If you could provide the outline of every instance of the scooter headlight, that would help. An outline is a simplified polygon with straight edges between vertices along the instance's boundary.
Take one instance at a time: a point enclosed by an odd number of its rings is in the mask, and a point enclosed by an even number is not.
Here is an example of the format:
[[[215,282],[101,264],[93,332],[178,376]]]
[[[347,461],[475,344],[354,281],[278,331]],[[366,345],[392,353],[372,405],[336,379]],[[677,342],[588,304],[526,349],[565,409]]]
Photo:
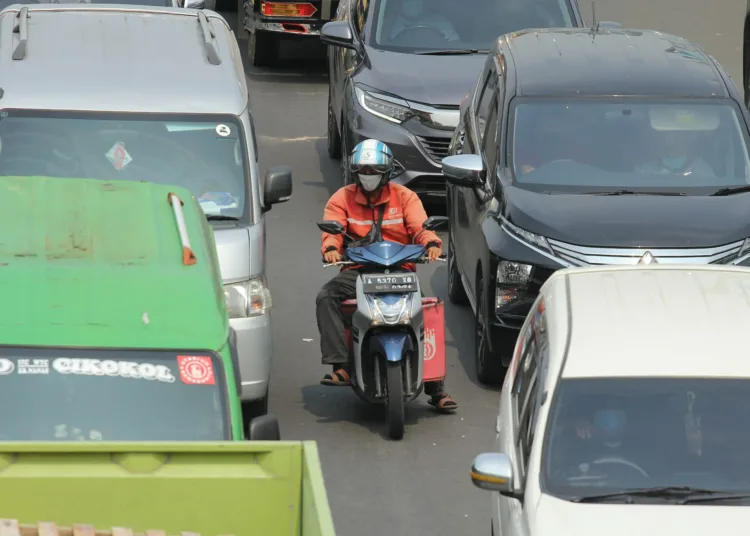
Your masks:
[[[375,325],[385,324],[389,325],[400,324],[408,324],[411,320],[411,294],[397,295],[380,295],[368,294],[367,299],[372,315],[372,324]]]

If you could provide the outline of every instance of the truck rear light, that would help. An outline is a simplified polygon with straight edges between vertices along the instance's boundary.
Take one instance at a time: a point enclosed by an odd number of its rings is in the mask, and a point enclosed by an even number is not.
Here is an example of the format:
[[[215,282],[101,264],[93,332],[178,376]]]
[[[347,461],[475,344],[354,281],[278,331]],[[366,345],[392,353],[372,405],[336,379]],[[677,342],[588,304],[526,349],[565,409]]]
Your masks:
[[[310,17],[317,12],[317,8],[310,3],[262,2],[261,5],[261,12],[264,16],[277,17]]]

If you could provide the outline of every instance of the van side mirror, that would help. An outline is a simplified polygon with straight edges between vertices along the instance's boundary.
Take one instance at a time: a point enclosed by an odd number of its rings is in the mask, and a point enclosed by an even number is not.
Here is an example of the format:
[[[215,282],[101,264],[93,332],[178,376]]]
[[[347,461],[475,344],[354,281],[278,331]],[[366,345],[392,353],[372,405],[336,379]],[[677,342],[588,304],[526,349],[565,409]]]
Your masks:
[[[317,222],[317,225],[320,230],[326,233],[333,235],[340,235],[345,233],[345,228],[340,222],[331,220]]]
[[[473,484],[478,488],[489,491],[494,491],[506,496],[518,499],[522,498],[518,494],[514,489],[514,478],[511,460],[506,454],[500,453],[482,453],[475,457],[470,473]]]
[[[293,186],[292,179],[292,172],[290,166],[275,166],[267,170],[265,176],[263,199],[263,213],[268,212],[274,204],[282,203],[287,201],[291,198]]]
[[[323,25],[320,32],[320,38],[323,43],[334,46],[337,46],[354,50],[357,49],[349,22],[345,21],[332,21]]]
[[[433,231],[438,229],[449,222],[449,218],[445,216],[429,216],[424,222],[421,229],[426,230]]]
[[[446,157],[442,159],[442,172],[446,180],[453,185],[461,187],[476,187],[483,183],[485,176],[484,164],[481,156],[473,154],[460,154]]]
[[[252,441],[277,441],[281,440],[279,425],[278,420],[274,417],[270,415],[262,415],[252,419],[248,425],[247,438]]]

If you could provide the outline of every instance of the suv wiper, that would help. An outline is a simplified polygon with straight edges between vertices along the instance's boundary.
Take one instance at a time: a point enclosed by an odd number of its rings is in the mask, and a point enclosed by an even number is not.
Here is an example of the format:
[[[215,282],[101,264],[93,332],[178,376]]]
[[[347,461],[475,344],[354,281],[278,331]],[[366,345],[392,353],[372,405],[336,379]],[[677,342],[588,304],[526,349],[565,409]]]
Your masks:
[[[482,54],[487,54],[491,51],[488,49],[445,49],[441,50],[430,50],[415,52],[415,54],[420,55],[459,55]]]
[[[607,500],[620,498],[631,499],[635,497],[668,498],[677,500],[678,503],[685,504],[689,502],[693,502],[739,498],[750,496],[750,494],[744,493],[733,494],[717,490],[690,487],[668,486],[662,487],[631,489],[611,493],[578,497],[570,499],[572,502],[581,503],[587,503],[606,502]]]
[[[724,196],[736,194],[750,191],[750,185],[743,185],[745,186],[734,187],[730,187],[722,188],[709,195],[713,196]]]
[[[624,190],[620,190],[601,192],[586,192],[585,195],[613,196],[626,195],[644,195],[667,196],[685,196],[686,194],[682,192],[637,191],[628,190],[622,189]]]
[[[207,214],[206,217],[208,221],[238,221],[239,219],[238,217],[225,215],[215,214]]]

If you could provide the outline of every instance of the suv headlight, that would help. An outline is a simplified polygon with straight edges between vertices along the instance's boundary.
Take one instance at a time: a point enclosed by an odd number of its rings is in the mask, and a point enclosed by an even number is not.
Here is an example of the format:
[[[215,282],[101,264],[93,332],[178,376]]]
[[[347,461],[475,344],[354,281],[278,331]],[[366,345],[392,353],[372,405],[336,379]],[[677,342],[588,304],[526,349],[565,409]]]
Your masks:
[[[355,94],[358,102],[363,108],[372,114],[394,123],[401,124],[415,114],[409,107],[406,101],[397,98],[366,91],[364,89],[355,86]]]
[[[244,318],[258,316],[267,313],[272,305],[271,295],[264,277],[260,277],[246,281],[224,285],[224,291],[229,318]]]
[[[524,288],[530,280],[533,269],[532,265],[508,261],[502,261],[498,263],[496,277],[495,309],[498,311],[521,296]]]
[[[372,325],[386,324],[390,325],[397,324],[408,324],[411,320],[411,294],[406,294],[395,297],[391,295],[381,296],[367,294],[367,299],[372,315]]]

